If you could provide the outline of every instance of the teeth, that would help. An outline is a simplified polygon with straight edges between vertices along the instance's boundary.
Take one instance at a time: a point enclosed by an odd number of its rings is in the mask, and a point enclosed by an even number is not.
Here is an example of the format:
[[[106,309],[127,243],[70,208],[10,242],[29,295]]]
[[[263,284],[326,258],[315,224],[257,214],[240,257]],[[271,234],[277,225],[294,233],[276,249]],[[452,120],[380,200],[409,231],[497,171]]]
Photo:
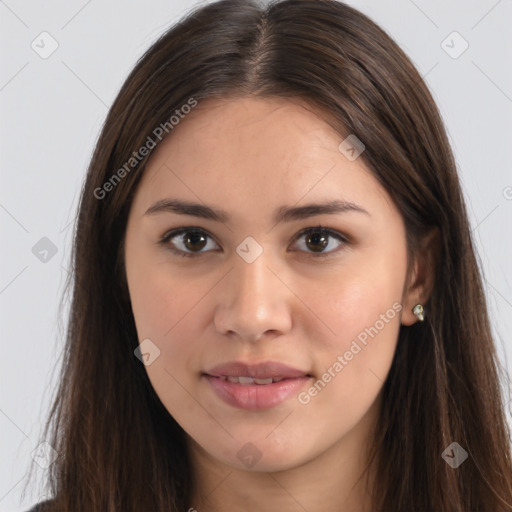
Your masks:
[[[270,384],[274,381],[273,380],[272,378],[267,378],[265,379],[254,379],[254,383],[255,382],[258,384]]]
[[[243,376],[239,376],[237,379],[237,381],[241,384],[253,384],[255,381],[255,379],[248,377]]]
[[[278,382],[284,380],[284,378],[270,378],[260,379],[243,376],[238,377],[234,376],[222,376],[221,379],[224,380],[228,380],[229,382],[236,383],[244,385],[253,384],[255,383],[261,385],[271,384],[273,382]]]

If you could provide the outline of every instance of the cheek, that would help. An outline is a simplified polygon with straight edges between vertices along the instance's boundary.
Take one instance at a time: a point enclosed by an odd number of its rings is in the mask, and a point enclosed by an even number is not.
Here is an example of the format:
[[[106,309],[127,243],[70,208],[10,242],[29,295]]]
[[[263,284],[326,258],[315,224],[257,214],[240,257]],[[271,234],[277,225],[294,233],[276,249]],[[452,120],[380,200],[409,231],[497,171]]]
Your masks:
[[[388,337],[389,323],[395,324],[396,305],[401,301],[406,269],[406,256],[405,247],[395,250],[382,242],[377,246],[368,249],[357,254],[341,272],[337,273],[334,282],[331,281],[329,293],[321,300],[332,304],[328,310],[338,339],[346,343],[379,321],[377,326],[382,333],[384,337]],[[386,316],[384,326],[380,320],[382,315]],[[397,331],[395,326],[392,331]]]
[[[331,432],[348,432],[359,423],[377,399],[391,367],[395,351],[399,329],[399,303],[395,303],[395,309],[390,301],[385,301],[380,297],[372,303],[364,300],[359,304],[363,309],[355,308],[354,314],[350,315],[354,303],[349,301],[346,310],[338,315],[338,323],[334,325],[337,333],[316,357],[316,381],[299,396],[300,403],[324,416]]]
[[[188,390],[190,376],[199,370],[192,363],[200,353],[201,347],[198,343],[200,336],[194,336],[193,332],[198,329],[198,309],[201,305],[200,298],[206,294],[207,290],[202,293],[199,286],[188,286],[175,277],[156,270],[138,275],[133,274],[130,284],[130,293],[139,342],[148,338],[158,347],[159,355],[151,364],[144,367],[153,388],[166,408],[179,423],[185,418],[199,414],[195,400],[191,400]]]
[[[318,364],[317,373],[320,377],[320,381],[311,392],[316,398],[318,406],[322,403],[326,406],[335,402],[344,408],[346,421],[351,417],[354,422],[368,408],[377,396],[385,380],[391,366],[396,347],[400,324],[400,312],[402,307],[400,303],[404,269],[400,265],[374,260],[371,264],[364,262],[357,268],[351,266],[351,272],[337,274],[336,280],[330,283],[323,296],[317,295],[315,304],[325,315],[322,319],[330,328],[331,332],[319,340],[315,349]]]
[[[139,342],[148,338],[158,347],[160,354],[155,363],[146,368],[151,379],[160,379],[156,373],[167,373],[162,376],[166,388],[169,389],[169,376],[172,375],[181,381],[193,372],[198,372],[197,368],[191,366],[193,361],[196,361],[202,350],[201,322],[207,317],[204,308],[206,296],[211,287],[204,279],[202,283],[195,283],[191,286],[190,280],[153,268],[153,270],[142,273],[138,276],[133,275],[130,284],[130,293]],[[155,389],[161,389],[156,384]]]
[[[148,337],[162,340],[167,337],[183,318],[193,310],[194,304],[198,301],[199,286],[191,286],[165,271],[164,267],[159,267],[152,264],[139,272],[135,271],[128,275],[128,280],[131,302],[139,336]]]
[[[374,261],[370,264],[366,264],[362,261],[356,265],[351,265],[335,273],[319,287],[318,285],[312,286],[309,290],[317,289],[313,296],[309,295],[312,304],[325,325],[329,327],[331,336],[325,336],[342,347],[347,342],[372,325],[396,303],[400,303],[403,284],[403,270],[398,266],[381,265]],[[393,309],[390,314],[394,318]]]

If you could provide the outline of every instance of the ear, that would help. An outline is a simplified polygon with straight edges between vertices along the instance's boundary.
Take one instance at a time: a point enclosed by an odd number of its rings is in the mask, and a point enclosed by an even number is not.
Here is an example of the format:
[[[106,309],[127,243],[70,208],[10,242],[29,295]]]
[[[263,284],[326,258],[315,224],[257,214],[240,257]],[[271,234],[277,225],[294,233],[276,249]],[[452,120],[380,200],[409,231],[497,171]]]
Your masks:
[[[426,303],[431,295],[435,281],[440,242],[440,236],[438,228],[433,228],[428,234],[424,236],[415,254],[412,269],[404,286],[404,290],[402,299],[403,311],[401,319],[402,325],[410,326],[420,320],[412,311],[415,305],[421,304],[425,309],[425,317],[429,314],[428,308],[425,308]]]

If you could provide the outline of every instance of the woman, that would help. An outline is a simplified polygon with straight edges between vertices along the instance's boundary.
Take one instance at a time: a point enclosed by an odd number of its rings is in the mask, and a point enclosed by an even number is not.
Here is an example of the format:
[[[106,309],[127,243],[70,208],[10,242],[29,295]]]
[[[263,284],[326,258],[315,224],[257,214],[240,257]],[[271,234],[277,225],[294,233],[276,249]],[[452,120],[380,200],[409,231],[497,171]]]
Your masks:
[[[500,387],[500,371],[466,211],[451,149],[436,105],[416,69],[390,37],[364,15],[342,3],[329,0],[282,0],[262,7],[250,1],[225,0],[198,8],[166,33],[146,52],[125,82],[108,115],[92,159],[81,198],[73,252],[75,281],[63,376],[46,429],[59,456],[49,469],[52,496],[45,510],[144,511],[221,510],[512,511],[512,469],[509,432]]]

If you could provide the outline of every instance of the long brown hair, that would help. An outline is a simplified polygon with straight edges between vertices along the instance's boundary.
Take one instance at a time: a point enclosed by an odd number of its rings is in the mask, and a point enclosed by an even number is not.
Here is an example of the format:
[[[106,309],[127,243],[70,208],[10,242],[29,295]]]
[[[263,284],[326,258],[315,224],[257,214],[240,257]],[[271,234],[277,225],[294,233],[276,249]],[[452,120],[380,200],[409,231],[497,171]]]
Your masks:
[[[374,511],[413,512],[512,511],[512,467],[509,430],[500,380],[506,374],[497,359],[480,273],[454,159],[440,115],[429,90],[410,60],[382,29],[355,9],[335,0],[282,0],[263,6],[251,0],[225,0],[198,7],[159,38],[140,59],[122,87],[106,119],[90,163],[79,206],[72,257],[73,292],[61,378],[43,436],[58,451],[58,459],[49,467],[48,480],[56,511],[77,512],[184,511],[189,509],[193,482],[185,432],[162,405],[150,383],[143,365],[134,355],[138,340],[124,273],[124,236],[132,198],[151,154],[142,158],[106,191],[104,185],[155,133],[155,129],[168,123],[165,135],[173,137],[168,121],[173,112],[191,100],[246,96],[300,98],[322,111],[343,137],[354,133],[366,146],[362,159],[396,203],[406,224],[408,251],[417,251],[423,235],[434,228],[440,233],[434,287],[425,308],[428,314],[425,322],[401,327],[394,361],[383,388],[383,402],[371,457],[379,456],[376,486],[372,491]],[[468,459],[455,470],[440,455],[454,441],[467,451]]]

